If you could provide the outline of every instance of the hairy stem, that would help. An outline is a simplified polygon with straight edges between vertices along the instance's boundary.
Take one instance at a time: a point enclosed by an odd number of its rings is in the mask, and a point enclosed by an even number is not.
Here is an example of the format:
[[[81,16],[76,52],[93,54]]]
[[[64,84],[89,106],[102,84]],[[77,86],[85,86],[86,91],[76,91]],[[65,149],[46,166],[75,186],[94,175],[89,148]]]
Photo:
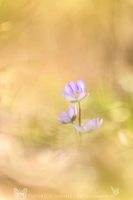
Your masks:
[[[81,107],[80,102],[78,102],[79,108],[79,126],[81,126]],[[81,133],[79,131],[79,136],[80,144],[82,144]]]
[[[77,139],[77,143],[80,145],[79,137],[78,132],[75,128],[76,137]],[[72,124],[74,124],[73,122]]]

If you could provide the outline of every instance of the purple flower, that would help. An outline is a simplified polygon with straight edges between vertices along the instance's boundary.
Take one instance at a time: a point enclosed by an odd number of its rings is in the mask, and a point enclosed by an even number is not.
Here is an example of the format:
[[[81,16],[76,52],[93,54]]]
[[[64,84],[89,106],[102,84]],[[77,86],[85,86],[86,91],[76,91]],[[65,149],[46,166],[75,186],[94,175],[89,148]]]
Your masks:
[[[78,126],[79,125],[73,124],[73,125],[76,130],[80,132],[87,132],[91,129],[95,129],[99,127],[100,127],[103,122],[103,119],[98,120],[100,119],[98,118],[94,118],[94,119],[86,121],[82,127]]]
[[[63,90],[61,90],[61,92],[65,98],[73,102],[76,102],[81,100],[87,96],[88,94],[86,92],[86,86],[83,80],[79,79],[78,79],[76,83],[72,82],[68,82],[65,86],[65,91]]]
[[[61,122],[66,124],[74,121],[77,115],[77,110],[75,106],[69,105],[68,108],[68,112],[64,112],[60,113],[60,117],[57,117],[57,120]]]

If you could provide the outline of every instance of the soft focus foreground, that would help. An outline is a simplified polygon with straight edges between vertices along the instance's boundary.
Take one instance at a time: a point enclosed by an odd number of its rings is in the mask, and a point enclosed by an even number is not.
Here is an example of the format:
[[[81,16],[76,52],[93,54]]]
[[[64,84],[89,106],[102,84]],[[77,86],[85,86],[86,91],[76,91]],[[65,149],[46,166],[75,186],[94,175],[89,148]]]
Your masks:
[[[27,188],[27,199],[32,199],[28,194],[59,195],[72,195],[73,199],[79,198],[86,199],[94,199],[94,197],[87,197],[87,195],[110,195],[106,198],[101,196],[101,199],[111,199],[112,194],[116,200],[131,200],[133,196],[133,88],[132,80],[133,76],[133,0],[55,0],[57,1],[46,0],[18,1],[0,0],[0,107],[0,199],[4,200],[15,199],[14,194],[14,187],[21,191]],[[66,126],[58,122],[56,118],[62,110],[66,110],[68,103],[66,99],[62,96],[60,91],[69,80],[74,81],[81,77],[87,84],[87,91],[91,94],[81,102],[82,112],[82,124],[87,120],[98,116],[105,121],[99,130],[91,131],[87,134],[82,134],[83,145],[78,147],[77,142],[76,133],[71,124]],[[111,185],[115,189],[119,188],[119,194],[115,195],[111,189]],[[60,199],[54,196],[46,199]],[[42,199],[41,197],[35,198]]]

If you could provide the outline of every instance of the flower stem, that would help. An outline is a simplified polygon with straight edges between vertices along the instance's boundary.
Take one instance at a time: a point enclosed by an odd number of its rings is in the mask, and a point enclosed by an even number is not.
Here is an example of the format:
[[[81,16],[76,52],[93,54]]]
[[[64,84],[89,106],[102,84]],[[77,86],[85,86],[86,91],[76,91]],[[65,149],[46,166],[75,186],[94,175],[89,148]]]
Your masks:
[[[79,125],[81,128],[81,107],[80,102],[78,102],[79,108]],[[81,133],[79,131],[79,136],[80,146],[82,144]]]
[[[80,145],[79,137],[78,132],[75,128],[75,131],[77,140],[77,144]],[[72,124],[74,124],[73,122]]]

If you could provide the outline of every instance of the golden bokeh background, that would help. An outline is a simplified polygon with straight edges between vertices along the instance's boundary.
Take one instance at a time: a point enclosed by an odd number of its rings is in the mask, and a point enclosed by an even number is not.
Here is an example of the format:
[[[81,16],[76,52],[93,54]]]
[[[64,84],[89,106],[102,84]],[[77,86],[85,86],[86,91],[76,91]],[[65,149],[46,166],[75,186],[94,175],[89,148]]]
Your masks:
[[[133,86],[132,82],[133,78],[133,0],[20,0],[18,1],[0,0],[0,200],[15,199],[14,194],[14,187],[21,191],[26,187],[28,190],[27,199],[33,199],[28,194],[52,194],[56,196],[47,199],[58,199],[55,194],[71,194],[73,199],[78,199],[77,194],[81,194],[83,199],[87,199],[87,195],[114,195],[113,197],[95,197],[95,199],[104,199],[131,200],[133,197],[132,187],[133,183]],[[71,124],[65,125],[59,123],[56,119],[60,112],[66,110],[69,103],[61,94],[60,92],[68,81],[75,81],[80,78],[86,83],[89,96],[81,102],[82,110],[82,123],[89,119],[96,117],[103,118],[104,122],[100,128],[87,134],[83,135],[83,143],[82,147],[77,147],[77,141],[74,129]],[[111,185],[114,189],[119,188],[119,193],[116,196],[111,189]],[[92,196],[88,198],[93,200]],[[36,199],[42,199],[40,196]]]

